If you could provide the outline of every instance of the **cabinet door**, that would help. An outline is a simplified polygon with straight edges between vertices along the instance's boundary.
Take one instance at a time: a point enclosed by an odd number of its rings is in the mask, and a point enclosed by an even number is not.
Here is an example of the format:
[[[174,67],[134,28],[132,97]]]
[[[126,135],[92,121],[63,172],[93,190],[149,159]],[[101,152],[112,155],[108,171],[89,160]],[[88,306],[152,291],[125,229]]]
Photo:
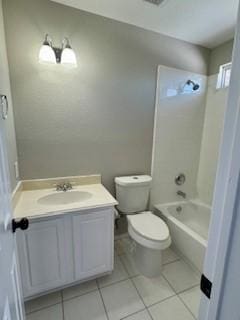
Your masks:
[[[18,233],[18,249],[22,279],[23,287],[24,297],[28,297],[60,286],[65,284],[67,279],[67,271],[65,251],[65,241],[64,218],[54,218],[56,219],[42,221],[30,222],[29,230],[23,233]]]
[[[113,210],[111,209],[95,211],[88,214],[77,214],[72,217],[73,229],[74,257],[74,262],[75,280],[80,280],[86,278],[109,271],[112,271],[113,267]]]

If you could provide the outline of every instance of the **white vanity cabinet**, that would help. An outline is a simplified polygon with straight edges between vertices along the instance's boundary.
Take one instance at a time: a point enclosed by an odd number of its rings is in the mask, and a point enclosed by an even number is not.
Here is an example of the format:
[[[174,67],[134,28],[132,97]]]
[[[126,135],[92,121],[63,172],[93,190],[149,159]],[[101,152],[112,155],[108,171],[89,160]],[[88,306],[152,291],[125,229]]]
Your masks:
[[[23,292],[25,299],[42,294],[48,291],[63,287],[92,278],[111,272],[113,270],[114,220],[114,212],[113,207],[102,209],[97,209],[63,214],[58,216],[50,216],[45,218],[31,219],[29,229],[24,232],[17,232],[18,251],[23,288]]]
[[[96,211],[89,214],[81,215],[75,213],[72,217],[74,251],[73,249],[74,259],[74,280],[78,281],[87,278],[113,270],[113,230],[114,230],[112,213],[108,210],[100,211],[101,212]]]
[[[23,288],[24,297],[32,296],[37,294],[65,284],[67,279],[67,264],[65,252],[66,252],[65,230],[64,226],[65,218],[53,218],[55,219],[34,220],[30,222],[29,229],[24,232],[17,233],[18,253],[19,257]]]

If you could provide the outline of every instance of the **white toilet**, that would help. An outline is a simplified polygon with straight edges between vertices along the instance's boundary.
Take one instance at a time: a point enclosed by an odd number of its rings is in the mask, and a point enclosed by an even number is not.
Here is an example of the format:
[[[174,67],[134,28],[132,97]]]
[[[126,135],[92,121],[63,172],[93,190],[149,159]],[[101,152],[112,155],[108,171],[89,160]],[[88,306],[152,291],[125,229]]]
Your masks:
[[[116,196],[119,203],[118,207],[117,207],[121,214],[126,214],[128,222],[128,232],[130,236],[136,243],[136,248],[134,255],[136,266],[142,274],[148,277],[155,277],[161,275],[162,265],[162,251],[170,246],[171,240],[168,227],[164,221],[149,211],[145,211],[148,205],[149,195],[152,178],[146,175],[137,176],[115,177],[116,191]]]

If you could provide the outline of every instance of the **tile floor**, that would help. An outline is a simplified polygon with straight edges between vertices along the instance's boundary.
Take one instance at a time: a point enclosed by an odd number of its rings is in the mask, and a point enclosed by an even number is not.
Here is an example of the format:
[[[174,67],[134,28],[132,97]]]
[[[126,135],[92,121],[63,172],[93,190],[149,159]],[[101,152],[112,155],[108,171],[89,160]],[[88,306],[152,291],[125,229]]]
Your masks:
[[[200,292],[199,287],[200,275],[194,271],[170,249],[163,252],[164,266],[162,277],[149,279],[139,274],[131,255],[132,244],[128,237],[125,237],[115,241],[115,267],[114,271],[111,275],[54,293],[45,296],[26,303],[27,320],[119,320],[123,319],[128,320],[192,320],[197,319],[198,309],[200,298]]]

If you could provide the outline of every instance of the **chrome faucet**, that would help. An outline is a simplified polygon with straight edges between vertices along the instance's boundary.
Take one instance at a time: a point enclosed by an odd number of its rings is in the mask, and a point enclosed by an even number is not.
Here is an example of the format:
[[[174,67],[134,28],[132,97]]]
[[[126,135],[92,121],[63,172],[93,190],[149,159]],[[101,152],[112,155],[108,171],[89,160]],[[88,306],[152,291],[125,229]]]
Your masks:
[[[65,192],[72,189],[72,184],[69,182],[64,182],[60,184],[57,184],[56,187],[56,191],[61,191]]]
[[[182,198],[186,199],[186,193],[180,190],[178,190],[177,193],[177,195],[182,197]]]

